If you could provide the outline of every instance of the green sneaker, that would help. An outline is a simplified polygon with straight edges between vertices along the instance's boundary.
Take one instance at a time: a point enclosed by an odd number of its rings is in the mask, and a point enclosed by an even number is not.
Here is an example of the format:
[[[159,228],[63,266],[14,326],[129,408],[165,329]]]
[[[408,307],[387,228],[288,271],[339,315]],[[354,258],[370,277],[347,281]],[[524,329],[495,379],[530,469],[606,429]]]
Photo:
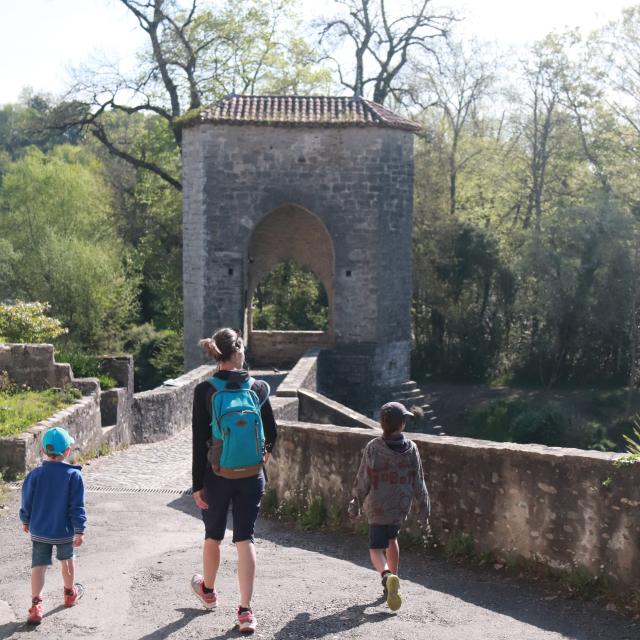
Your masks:
[[[399,591],[400,587],[400,582],[399,577],[393,574],[386,575],[386,585],[387,595],[386,600],[387,604],[392,611],[396,611],[401,607],[402,601]]]

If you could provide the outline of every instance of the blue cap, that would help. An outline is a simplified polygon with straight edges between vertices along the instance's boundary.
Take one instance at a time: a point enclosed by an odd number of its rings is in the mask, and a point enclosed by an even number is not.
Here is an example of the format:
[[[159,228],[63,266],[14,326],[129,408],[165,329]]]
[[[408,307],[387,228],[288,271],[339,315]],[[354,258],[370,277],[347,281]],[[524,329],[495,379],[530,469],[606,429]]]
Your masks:
[[[70,447],[75,441],[65,429],[61,427],[54,427],[47,430],[43,436],[42,441],[42,447],[47,455],[62,455],[66,449]]]

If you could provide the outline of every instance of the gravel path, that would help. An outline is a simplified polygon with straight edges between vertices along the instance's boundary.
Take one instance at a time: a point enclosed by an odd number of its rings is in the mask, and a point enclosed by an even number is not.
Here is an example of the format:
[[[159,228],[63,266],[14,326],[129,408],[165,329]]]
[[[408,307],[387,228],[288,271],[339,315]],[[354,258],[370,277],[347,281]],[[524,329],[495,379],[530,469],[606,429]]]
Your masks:
[[[85,545],[79,549],[77,578],[88,590],[78,606],[68,610],[61,607],[61,584],[57,569],[49,572],[44,597],[47,614],[41,626],[31,631],[23,622],[29,603],[29,540],[20,530],[17,515],[19,494],[12,490],[7,507],[0,514],[0,638],[22,639],[27,635],[53,640],[67,637],[105,639],[217,639],[240,637],[233,624],[237,595],[233,546],[227,538],[223,544],[223,560],[219,577],[220,605],[216,612],[202,611],[189,588],[190,575],[200,568],[202,526],[191,497],[182,493],[189,486],[190,442],[186,433],[163,442],[139,446],[93,461],[84,467],[89,525]],[[551,597],[536,587],[483,571],[472,571],[438,560],[405,553],[402,558],[402,592],[405,604],[397,615],[390,613],[379,595],[379,579],[370,568],[364,539],[301,531],[267,520],[259,520],[257,530],[258,570],[254,606],[260,627],[254,637],[282,640],[304,638],[360,638],[456,640],[589,640],[593,639],[630,640],[640,639],[640,626],[598,606]]]

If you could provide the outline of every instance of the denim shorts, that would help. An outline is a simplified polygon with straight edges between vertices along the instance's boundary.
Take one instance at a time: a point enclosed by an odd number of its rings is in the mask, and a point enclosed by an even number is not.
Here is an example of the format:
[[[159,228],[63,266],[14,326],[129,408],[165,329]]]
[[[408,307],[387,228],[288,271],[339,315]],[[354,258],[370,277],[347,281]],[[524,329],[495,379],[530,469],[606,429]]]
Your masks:
[[[32,551],[32,567],[39,566],[46,566],[52,564],[52,552],[54,544],[36,541],[32,541],[33,546]],[[74,549],[73,545],[70,541],[69,543],[56,544],[56,556],[59,561],[67,560],[74,557]]]
[[[233,522],[233,543],[249,540],[253,541],[255,523],[259,512],[261,499],[265,491],[265,479],[262,471],[255,476],[233,480],[217,476],[208,465],[204,477],[204,498],[208,505],[208,509],[202,510],[202,518],[205,525],[205,539],[223,540],[225,534],[228,510],[231,504]]]
[[[369,524],[369,549],[386,549],[390,541],[398,537],[400,529],[400,525],[381,525]]]

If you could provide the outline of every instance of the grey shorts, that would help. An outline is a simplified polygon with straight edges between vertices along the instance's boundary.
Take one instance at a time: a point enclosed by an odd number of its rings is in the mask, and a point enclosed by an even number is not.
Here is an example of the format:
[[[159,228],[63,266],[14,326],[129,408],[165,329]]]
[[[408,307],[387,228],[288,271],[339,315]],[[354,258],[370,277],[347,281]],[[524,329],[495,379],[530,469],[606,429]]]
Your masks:
[[[36,541],[32,541],[33,546],[32,551],[32,567],[41,566],[47,566],[52,564],[52,553],[54,544]],[[59,561],[67,560],[74,557],[74,549],[73,544],[70,542],[68,543],[55,544],[56,548],[56,556]]]
[[[397,538],[400,530],[400,525],[381,525],[369,524],[369,549],[385,549],[388,547],[390,540]]]

